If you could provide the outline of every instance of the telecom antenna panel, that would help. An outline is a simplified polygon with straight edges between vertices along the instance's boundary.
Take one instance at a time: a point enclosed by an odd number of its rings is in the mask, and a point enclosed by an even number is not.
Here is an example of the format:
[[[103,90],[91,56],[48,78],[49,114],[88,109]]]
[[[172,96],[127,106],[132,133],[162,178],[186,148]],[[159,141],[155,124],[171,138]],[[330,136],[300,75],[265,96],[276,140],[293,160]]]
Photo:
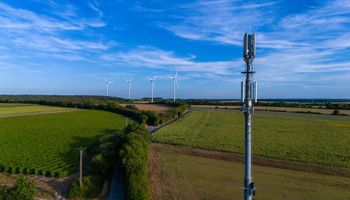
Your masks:
[[[256,34],[251,34],[245,33],[244,35],[243,54],[243,58],[246,64],[246,70],[241,73],[245,75],[245,81],[241,81],[241,98],[243,105],[241,108],[241,112],[244,112],[245,116],[245,164],[244,187],[244,200],[252,200],[253,196],[255,196],[256,190],[255,184],[252,180],[252,119],[252,115],[254,112],[254,105],[257,101],[257,82],[253,82],[253,74],[255,73],[253,70],[253,61],[255,57],[256,53]]]

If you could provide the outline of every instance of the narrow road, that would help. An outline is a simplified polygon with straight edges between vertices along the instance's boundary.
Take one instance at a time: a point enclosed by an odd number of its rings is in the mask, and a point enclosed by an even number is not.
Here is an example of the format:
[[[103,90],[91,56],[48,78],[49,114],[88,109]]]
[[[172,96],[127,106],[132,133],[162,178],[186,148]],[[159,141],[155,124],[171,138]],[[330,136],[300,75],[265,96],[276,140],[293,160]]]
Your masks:
[[[124,200],[126,199],[125,196],[126,191],[125,188],[124,173],[121,167],[122,166],[117,165],[117,166],[115,169],[112,181],[110,192],[108,198],[108,200]]]

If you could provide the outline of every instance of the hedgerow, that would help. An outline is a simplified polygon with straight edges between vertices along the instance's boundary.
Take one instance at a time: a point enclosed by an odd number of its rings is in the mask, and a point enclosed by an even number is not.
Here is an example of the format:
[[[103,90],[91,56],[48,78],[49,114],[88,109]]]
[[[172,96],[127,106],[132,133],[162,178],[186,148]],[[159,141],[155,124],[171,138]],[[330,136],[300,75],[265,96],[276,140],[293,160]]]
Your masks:
[[[130,125],[126,130],[126,134],[125,143],[122,147],[119,152],[126,175],[127,191],[127,198],[130,200],[147,200],[151,199],[149,183],[148,184],[147,173],[148,149],[149,137],[145,131],[142,127],[135,125]]]

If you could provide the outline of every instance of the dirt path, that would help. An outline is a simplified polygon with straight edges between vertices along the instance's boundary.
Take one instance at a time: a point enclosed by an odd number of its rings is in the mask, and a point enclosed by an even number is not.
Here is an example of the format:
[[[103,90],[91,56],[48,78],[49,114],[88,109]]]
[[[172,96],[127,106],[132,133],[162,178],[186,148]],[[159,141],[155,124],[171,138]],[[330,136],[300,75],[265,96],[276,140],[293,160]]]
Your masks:
[[[263,157],[257,156],[253,156],[253,163],[257,165],[264,166],[301,171],[311,172],[320,174],[341,176],[350,177],[350,169],[337,167],[331,167],[316,165],[305,163],[281,160]],[[193,148],[184,146],[179,146],[163,144],[158,144],[154,143],[149,146],[150,150],[156,151],[165,148],[169,149],[172,151],[177,152],[183,154],[191,155],[215,159],[231,161],[242,163],[244,163],[244,156],[240,154],[237,154],[222,152]],[[152,155],[149,156],[152,158]]]

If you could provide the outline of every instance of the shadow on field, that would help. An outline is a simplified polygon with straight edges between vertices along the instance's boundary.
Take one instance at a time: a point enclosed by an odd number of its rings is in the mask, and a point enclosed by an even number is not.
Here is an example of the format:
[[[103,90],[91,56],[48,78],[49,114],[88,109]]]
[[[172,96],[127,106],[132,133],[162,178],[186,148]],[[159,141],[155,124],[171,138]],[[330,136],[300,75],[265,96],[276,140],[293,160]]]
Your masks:
[[[117,131],[114,129],[103,129],[100,134],[94,137],[88,137],[74,136],[72,142],[68,146],[69,151],[60,154],[59,156],[65,164],[67,168],[69,176],[66,176],[58,179],[56,178],[45,178],[44,182],[55,190],[58,195],[65,197],[68,193],[69,187],[73,182],[79,178],[79,172],[80,156],[79,147],[86,148],[86,150],[83,155],[83,174],[86,174],[88,164],[90,159],[91,159],[90,155],[94,155],[98,149],[99,138],[104,135],[114,133]]]

